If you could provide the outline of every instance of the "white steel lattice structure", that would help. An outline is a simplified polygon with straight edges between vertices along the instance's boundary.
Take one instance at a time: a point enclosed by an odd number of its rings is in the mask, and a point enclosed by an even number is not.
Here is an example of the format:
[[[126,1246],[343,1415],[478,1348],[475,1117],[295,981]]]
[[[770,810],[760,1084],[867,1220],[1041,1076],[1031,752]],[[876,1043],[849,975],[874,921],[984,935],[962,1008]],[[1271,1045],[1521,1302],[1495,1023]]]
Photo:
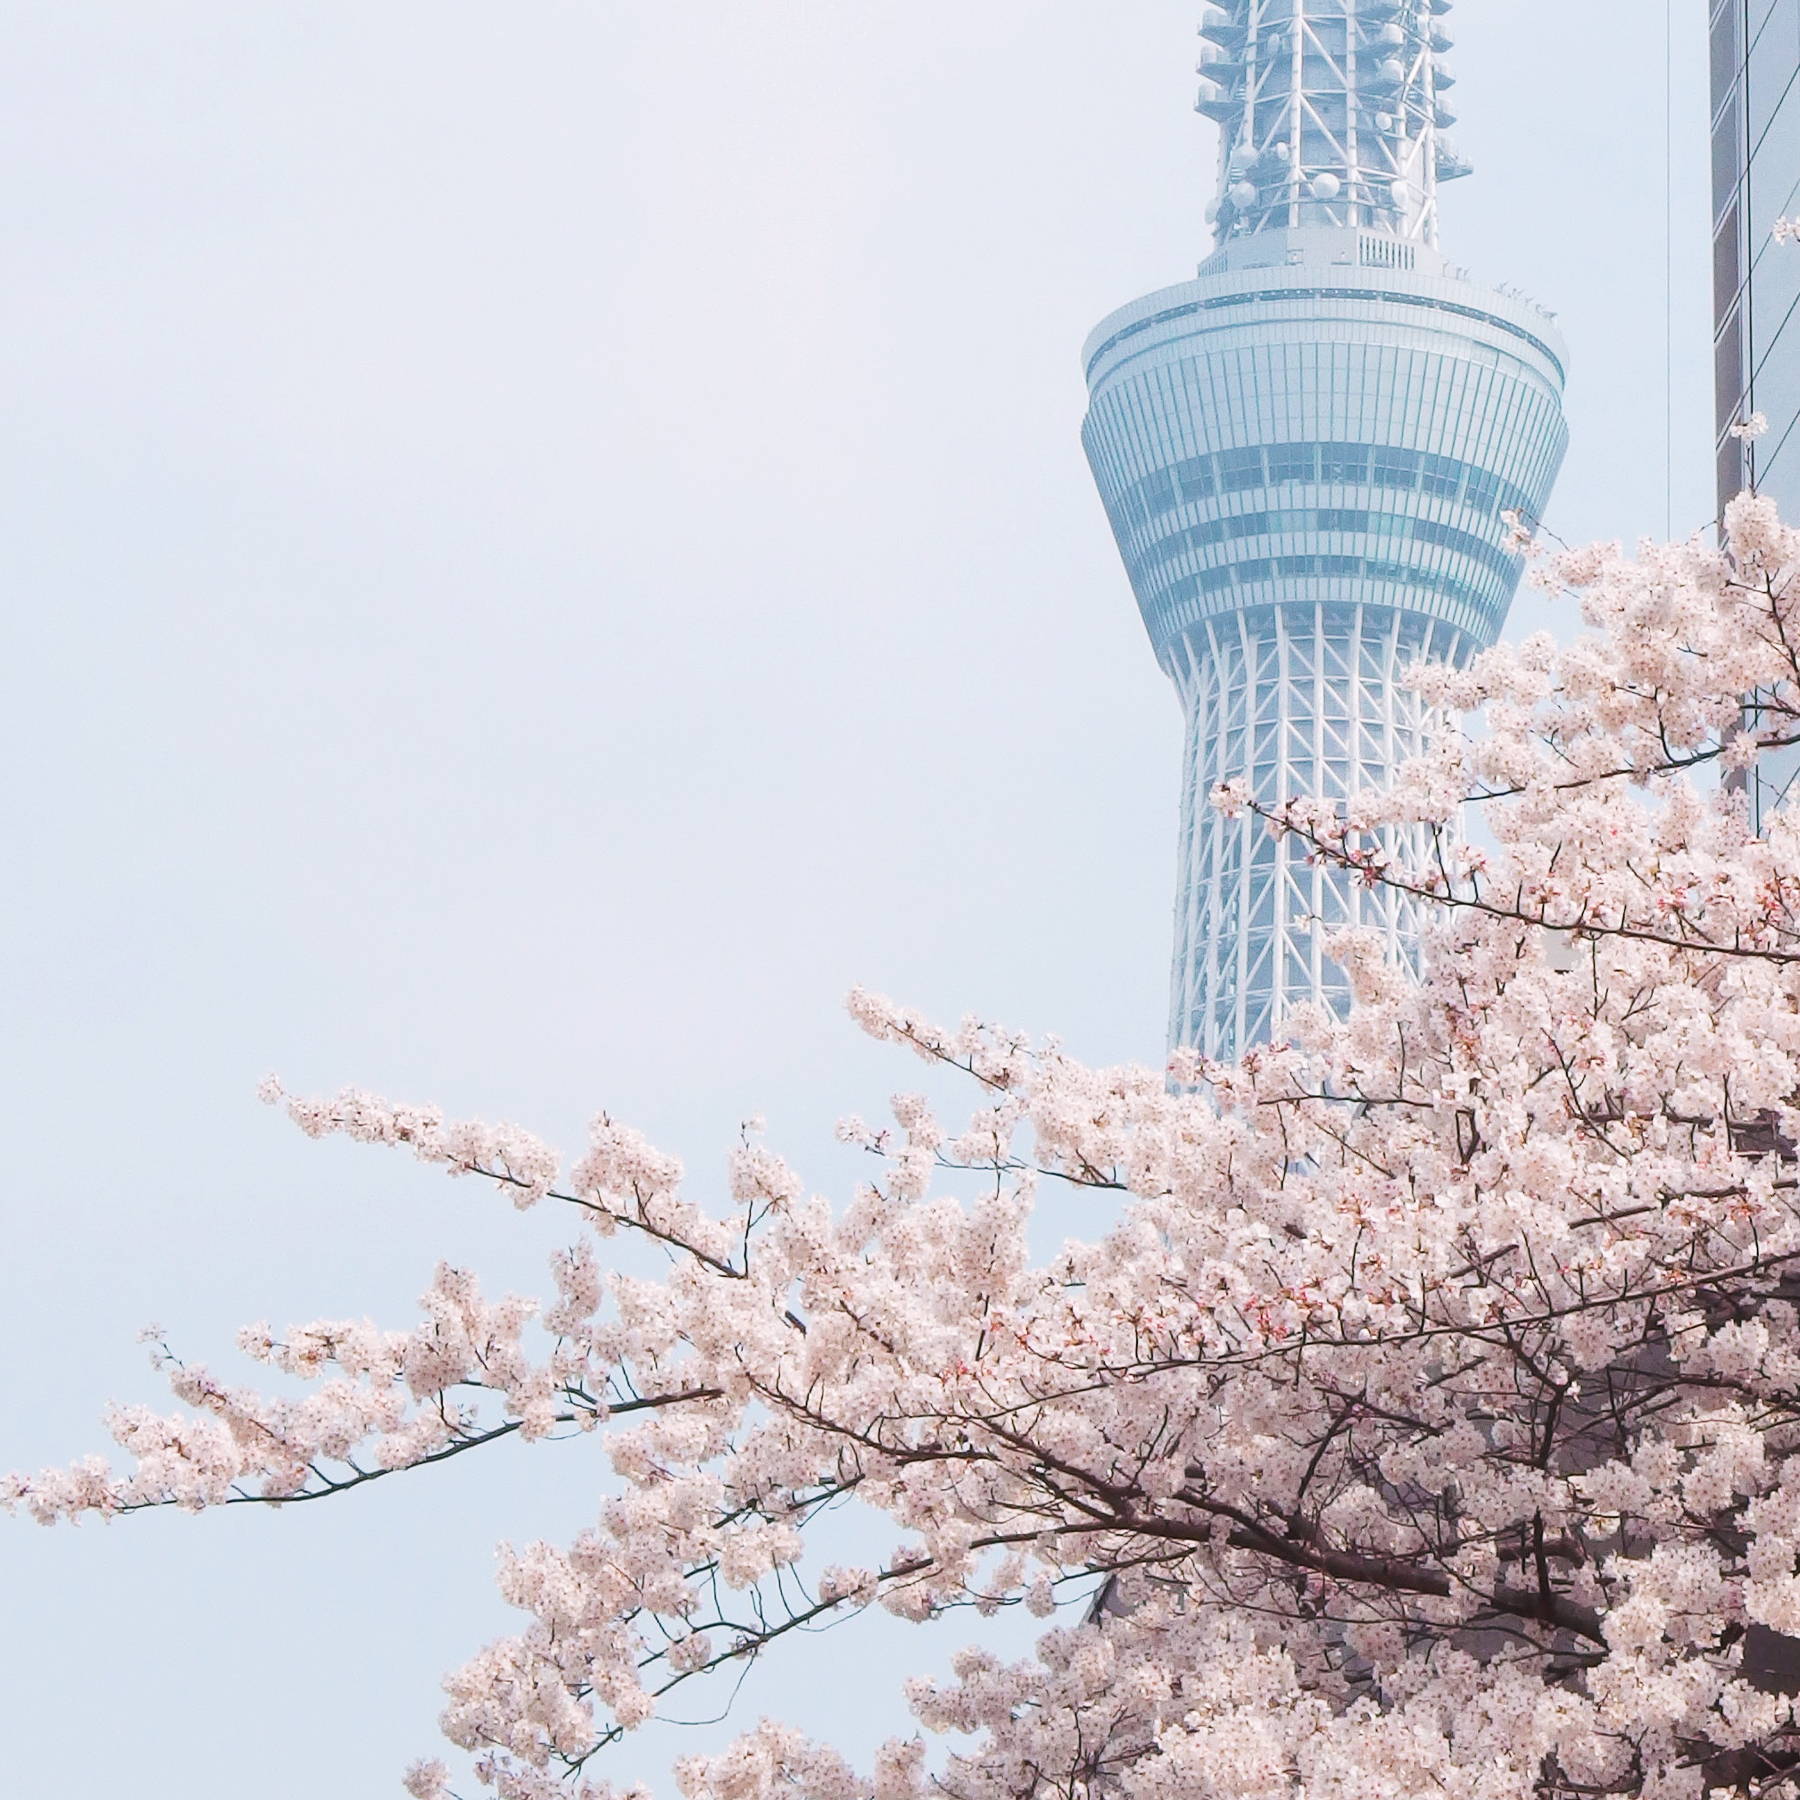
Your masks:
[[[1385,894],[1313,867],[1249,816],[1227,821],[1207,801],[1219,781],[1243,775],[1263,801],[1376,787],[1420,744],[1424,721],[1402,675],[1421,656],[1460,661],[1495,639],[1520,576],[1503,513],[1539,516],[1563,454],[1563,349],[1550,317],[1524,298],[1475,285],[1436,250],[1438,181],[1467,171],[1442,142],[1446,0],[1243,0],[1208,12],[1201,109],[1223,125],[1216,249],[1194,281],[1150,295],[1106,319],[1089,341],[1086,448],[1159,661],[1176,684],[1187,718],[1171,1040],[1228,1058],[1274,1035],[1297,1000],[1341,998],[1341,976],[1320,954],[1319,926],[1374,925],[1398,957],[1412,954],[1412,920]]]
[[[1197,110],[1224,126],[1220,196],[1215,212],[1221,242],[1275,227],[1364,226],[1430,245],[1437,242],[1437,184],[1472,171],[1441,133],[1456,119],[1444,96],[1455,80],[1439,59],[1452,45],[1437,23],[1449,0],[1238,0],[1237,5],[1208,7],[1199,32],[1210,48],[1198,68],[1205,80]]]

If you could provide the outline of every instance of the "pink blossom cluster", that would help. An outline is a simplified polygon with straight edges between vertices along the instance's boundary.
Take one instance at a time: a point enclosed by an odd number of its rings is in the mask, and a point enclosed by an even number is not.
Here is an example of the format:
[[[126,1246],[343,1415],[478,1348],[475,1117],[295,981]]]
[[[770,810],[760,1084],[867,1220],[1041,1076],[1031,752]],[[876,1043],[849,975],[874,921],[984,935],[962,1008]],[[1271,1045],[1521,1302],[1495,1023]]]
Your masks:
[[[448,1677],[445,1732],[477,1782],[507,1800],[607,1797],[601,1753],[688,1684],[740,1670],[795,1632],[876,1608],[910,1621],[1023,1607],[1047,1627],[1026,1660],[968,1647],[948,1680],[910,1685],[918,1735],[889,1744],[866,1771],[777,1722],[674,1770],[687,1800],[995,1800],[1118,1793],[1127,1800],[1523,1800],[1527,1796],[1775,1794],[1800,1764],[1800,816],[1749,820],[1743,774],[1800,737],[1800,536],[1753,496],[1731,507],[1727,543],[1562,552],[1539,566],[1588,627],[1565,649],[1540,638],[1413,679],[1446,716],[1482,713],[1480,737],[1451,728],[1384,793],[1276,809],[1268,827],[1437,909],[1428,968],[1415,980],[1354,932],[1333,940],[1357,999],[1345,1019],[1311,1008],[1241,1063],[1098,1069],[974,1019],[951,1028],[861,991],[850,1007],[862,1028],[972,1085],[966,1119],[901,1094],[886,1125],[844,1123],[872,1178],[833,1208],[748,1131],[715,1204],[690,1199],[680,1164],[606,1117],[566,1172],[535,1140],[357,1096],[288,1105],[303,1129],[386,1144],[575,1212],[592,1230],[556,1260],[547,1302],[485,1301],[470,1275],[440,1269],[410,1331],[323,1323],[244,1342],[306,1396],[271,1400],[170,1362],[181,1416],[114,1419],[129,1464],[10,1478],[4,1496],[42,1518],[310,1497],[507,1436],[603,1429],[618,1483],[575,1542],[507,1548],[500,1585],[520,1624]],[[819,1566],[809,1527],[849,1500],[885,1517],[895,1547],[866,1568]],[[1093,1195],[1095,1233],[1042,1260],[1029,1238],[1037,1189],[1049,1181]],[[605,1264],[601,1242],[624,1230],[669,1253],[660,1280]],[[454,1776],[428,1761],[406,1778],[414,1800],[448,1800]],[[1468,804],[1485,815],[1485,848],[1464,839]]]

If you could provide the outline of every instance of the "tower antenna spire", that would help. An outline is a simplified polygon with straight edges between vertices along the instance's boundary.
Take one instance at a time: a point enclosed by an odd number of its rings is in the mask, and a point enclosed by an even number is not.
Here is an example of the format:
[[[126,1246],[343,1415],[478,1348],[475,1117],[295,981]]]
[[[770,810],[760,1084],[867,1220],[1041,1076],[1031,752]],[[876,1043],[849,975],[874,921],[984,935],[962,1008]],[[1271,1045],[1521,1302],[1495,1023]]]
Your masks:
[[[1452,44],[1441,26],[1453,0],[1231,0],[1205,8],[1199,30],[1205,46],[1198,111],[1222,125],[1219,195],[1212,215],[1219,244],[1266,230],[1348,225],[1436,246],[1438,183],[1472,172],[1442,134],[1456,119],[1445,95],[1455,81],[1441,59]]]

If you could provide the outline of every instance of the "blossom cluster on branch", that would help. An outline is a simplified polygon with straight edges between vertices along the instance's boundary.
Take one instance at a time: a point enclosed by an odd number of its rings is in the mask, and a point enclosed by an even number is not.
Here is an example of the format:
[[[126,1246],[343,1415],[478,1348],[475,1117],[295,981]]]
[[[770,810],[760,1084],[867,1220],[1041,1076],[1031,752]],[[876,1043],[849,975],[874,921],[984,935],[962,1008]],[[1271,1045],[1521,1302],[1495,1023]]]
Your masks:
[[[1343,804],[1260,805],[1237,783],[1218,798],[1436,912],[1423,976],[1386,965],[1365,937],[1334,939],[1355,991],[1347,1018],[1308,1008],[1241,1064],[1099,1069],[977,1021],[949,1029],[867,993],[851,1000],[860,1026],[970,1083],[970,1114],[953,1126],[904,1095],[888,1128],[845,1122],[873,1177],[835,1209],[748,1133],[716,1204],[689,1199],[680,1165],[608,1118],[567,1169],[536,1140],[357,1095],[284,1103],[303,1130],[393,1145],[531,1204],[562,1204],[591,1228],[556,1263],[546,1304],[485,1300],[470,1273],[440,1268],[410,1331],[334,1322],[244,1335],[249,1354],[303,1383],[304,1398],[270,1398],[169,1360],[180,1416],[123,1411],[111,1425],[130,1462],[9,1478],[0,1496],[41,1518],[313,1499],[511,1437],[602,1432],[618,1480],[579,1539],[505,1552],[500,1580],[522,1623],[447,1679],[446,1735],[502,1800],[607,1795],[603,1751],[686,1684],[773,1653],[790,1633],[876,1607],[910,1621],[1021,1606],[1048,1623],[1028,1661],[966,1649],[949,1680],[908,1689],[921,1736],[890,1743],[868,1770],[776,1723],[675,1770],[687,1800],[1019,1800],[1117,1793],[1129,1800],[1518,1800],[1524,1796],[1773,1794],[1800,1776],[1800,821],[1781,808],[1753,827],[1744,778],[1800,740],[1800,537],[1750,495],[1731,507],[1726,544],[1587,549],[1545,559],[1537,577],[1580,607],[1587,633],[1563,649],[1540,638],[1412,678],[1447,715],[1481,713],[1480,735],[1451,727],[1386,790]],[[896,1546],[865,1568],[817,1567],[808,1527],[847,1502],[887,1518]],[[1046,1181],[1092,1193],[1097,1230],[1044,1261],[1030,1244],[1035,1193]],[[628,1233],[665,1253],[660,1280],[609,1267],[598,1242]],[[429,1761],[407,1783],[418,1800],[443,1800],[453,1776]]]

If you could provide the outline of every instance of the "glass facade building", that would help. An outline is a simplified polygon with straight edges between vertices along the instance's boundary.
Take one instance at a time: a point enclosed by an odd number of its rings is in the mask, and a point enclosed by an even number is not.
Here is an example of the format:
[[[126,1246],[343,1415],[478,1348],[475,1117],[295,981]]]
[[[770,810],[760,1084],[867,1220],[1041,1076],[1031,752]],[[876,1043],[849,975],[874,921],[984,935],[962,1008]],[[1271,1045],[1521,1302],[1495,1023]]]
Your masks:
[[[1415,921],[1392,894],[1309,864],[1300,845],[1275,840],[1252,815],[1227,820],[1208,801],[1219,782],[1243,775],[1262,802],[1375,788],[1420,745],[1425,718],[1401,676],[1420,657],[1460,662],[1495,639],[1521,574],[1503,514],[1540,515],[1564,452],[1564,352],[1551,318],[1528,300],[1475,285],[1436,249],[1437,183],[1469,171],[1446,142],[1445,0],[1242,0],[1207,11],[1201,109],[1223,124],[1216,248],[1193,281],[1145,297],[1104,320],[1088,342],[1086,449],[1159,662],[1176,686],[1186,718],[1171,1040],[1226,1059],[1271,1038],[1296,1001],[1343,998],[1342,975],[1321,955],[1320,926],[1373,925],[1398,957],[1410,954]]]
[[[1714,206],[1714,274],[1716,451],[1719,506],[1752,484],[1777,500],[1786,519],[1800,519],[1800,246],[1778,243],[1771,234],[1776,221],[1800,211],[1800,0],[1713,0],[1711,17],[1712,183]],[[1789,752],[1766,759],[1755,776],[1751,794],[1758,815],[1786,797],[1800,771],[1800,754]],[[1761,438],[1739,439],[1731,429],[1759,411],[1769,426]]]
[[[1775,222],[1800,210],[1800,0],[1715,0],[1711,22],[1712,164],[1714,206],[1715,350],[1718,480],[1721,505],[1753,482],[1792,509],[1800,499],[1800,254],[1771,238]],[[1744,441],[1730,436],[1731,427],[1759,410],[1770,423],[1765,437]]]

